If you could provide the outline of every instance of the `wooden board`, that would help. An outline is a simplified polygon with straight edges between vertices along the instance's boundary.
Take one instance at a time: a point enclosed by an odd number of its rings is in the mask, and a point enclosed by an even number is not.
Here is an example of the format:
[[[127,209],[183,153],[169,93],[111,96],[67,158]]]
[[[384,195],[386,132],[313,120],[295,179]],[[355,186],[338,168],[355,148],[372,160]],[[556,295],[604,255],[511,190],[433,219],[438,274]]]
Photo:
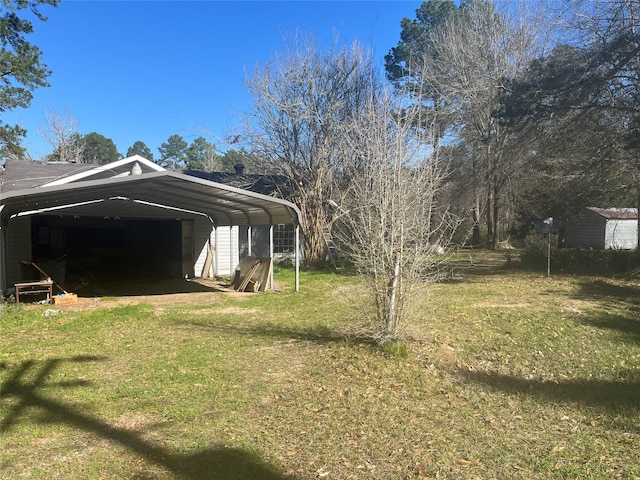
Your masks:
[[[232,285],[235,290],[240,291],[265,291],[269,284],[269,279],[273,263],[271,257],[259,257],[247,256],[240,261],[235,270],[232,280]],[[250,282],[255,282],[255,285],[251,284],[251,290],[247,289]]]
[[[238,288],[238,291],[242,291],[240,292],[247,291],[245,289],[260,265],[260,261],[258,258],[254,263],[249,271],[244,277]]]

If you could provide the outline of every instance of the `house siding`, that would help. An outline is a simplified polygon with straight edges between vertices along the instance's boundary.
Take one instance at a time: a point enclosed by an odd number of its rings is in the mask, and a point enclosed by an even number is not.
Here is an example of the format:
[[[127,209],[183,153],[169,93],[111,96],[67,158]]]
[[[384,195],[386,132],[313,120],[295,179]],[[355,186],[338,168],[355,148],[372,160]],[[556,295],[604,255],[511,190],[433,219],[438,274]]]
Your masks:
[[[199,252],[194,267],[196,277],[206,277],[208,273],[203,271],[207,256],[208,242],[210,241],[214,251],[214,275],[231,275],[241,258],[249,255],[248,240],[248,228],[244,226],[240,227],[218,227],[216,231],[211,229],[211,225],[201,221],[196,221],[196,251]],[[251,256],[267,257],[270,255],[269,240],[269,226],[253,226],[251,230]]]
[[[609,220],[607,223],[605,235],[605,248],[620,249],[633,249],[637,247],[638,229],[638,225],[636,220]]]
[[[601,249],[605,248],[605,237],[604,233],[606,225],[606,220],[602,217],[595,214],[589,213],[584,216],[570,220],[567,223],[565,234],[565,246],[571,248],[588,248]]]
[[[251,228],[251,255],[258,257],[270,257],[269,236],[269,226],[255,226]],[[248,242],[248,229],[244,227],[239,230],[239,243],[240,253],[242,257],[249,255]]]
[[[212,244],[214,245],[215,271],[215,276],[230,275],[239,261],[239,257],[238,236],[239,228],[236,226],[232,227],[217,227],[212,233]]]

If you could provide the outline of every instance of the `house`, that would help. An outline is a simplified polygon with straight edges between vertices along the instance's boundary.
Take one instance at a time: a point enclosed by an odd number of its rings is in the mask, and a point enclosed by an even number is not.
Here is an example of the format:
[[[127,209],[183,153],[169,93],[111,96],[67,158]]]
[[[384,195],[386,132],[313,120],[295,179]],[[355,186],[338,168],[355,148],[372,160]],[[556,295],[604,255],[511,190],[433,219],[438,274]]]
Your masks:
[[[565,246],[572,248],[615,249],[636,249],[638,239],[638,208],[604,208],[588,207],[581,214],[568,220],[565,229]]]
[[[7,160],[0,190],[0,290],[5,291],[15,283],[25,279],[24,259],[45,263],[63,259],[67,270],[89,269],[115,272],[121,276],[138,276],[146,278],[179,278],[231,274],[243,254],[273,254],[273,238],[276,225],[289,225],[295,236],[296,266],[299,258],[298,243],[301,214],[295,205],[285,200],[192,175],[168,170],[138,155],[103,165],[60,163],[42,163],[18,160]],[[261,244],[253,231],[266,231],[266,246]],[[246,239],[241,249],[241,238]],[[251,251],[259,246],[261,251]]]

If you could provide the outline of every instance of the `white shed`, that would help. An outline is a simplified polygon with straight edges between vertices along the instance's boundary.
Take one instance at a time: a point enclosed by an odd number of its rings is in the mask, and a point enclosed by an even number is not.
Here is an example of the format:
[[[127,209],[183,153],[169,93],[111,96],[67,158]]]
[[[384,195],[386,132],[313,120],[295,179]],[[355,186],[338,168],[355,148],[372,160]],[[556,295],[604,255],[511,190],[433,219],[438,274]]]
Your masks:
[[[605,208],[589,207],[581,214],[568,220],[565,231],[565,246],[571,248],[618,249],[636,249],[638,239],[638,208]]]

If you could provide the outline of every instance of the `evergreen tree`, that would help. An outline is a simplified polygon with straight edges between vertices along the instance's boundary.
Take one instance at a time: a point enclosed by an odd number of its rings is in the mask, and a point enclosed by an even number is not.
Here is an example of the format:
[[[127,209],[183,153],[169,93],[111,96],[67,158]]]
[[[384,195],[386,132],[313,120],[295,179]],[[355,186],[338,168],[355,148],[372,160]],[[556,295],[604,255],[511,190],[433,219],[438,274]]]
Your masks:
[[[92,132],[84,136],[84,148],[81,156],[83,163],[98,164],[106,164],[118,160],[121,156],[118,152],[115,143],[110,139],[102,135],[95,132]]]
[[[203,137],[197,137],[186,150],[186,157],[185,164],[188,169],[205,171],[210,172],[217,170],[219,166],[218,156],[215,150],[215,146],[209,142]]]
[[[127,149],[126,157],[130,157],[135,155],[139,155],[148,160],[153,161],[153,154],[147,145],[143,142],[138,140],[132,146]]]
[[[186,164],[187,156],[187,149],[188,145],[181,135],[173,134],[175,135],[170,136],[167,141],[162,143],[158,149],[160,154],[160,158],[158,164],[164,167],[168,167],[175,170],[177,168],[182,167]]]
[[[49,85],[46,80],[51,73],[41,60],[42,54],[41,50],[27,41],[26,36],[33,32],[33,24],[27,17],[32,16],[42,21],[47,20],[38,9],[42,5],[57,6],[58,0],[2,0],[3,11],[0,17],[0,88],[0,112],[4,112],[18,108],[27,108],[32,100],[34,90],[39,87],[44,87]],[[25,136],[26,130],[18,126],[5,125],[0,118],[0,153],[8,153],[20,156],[24,155],[24,150],[21,144],[21,137]]]

